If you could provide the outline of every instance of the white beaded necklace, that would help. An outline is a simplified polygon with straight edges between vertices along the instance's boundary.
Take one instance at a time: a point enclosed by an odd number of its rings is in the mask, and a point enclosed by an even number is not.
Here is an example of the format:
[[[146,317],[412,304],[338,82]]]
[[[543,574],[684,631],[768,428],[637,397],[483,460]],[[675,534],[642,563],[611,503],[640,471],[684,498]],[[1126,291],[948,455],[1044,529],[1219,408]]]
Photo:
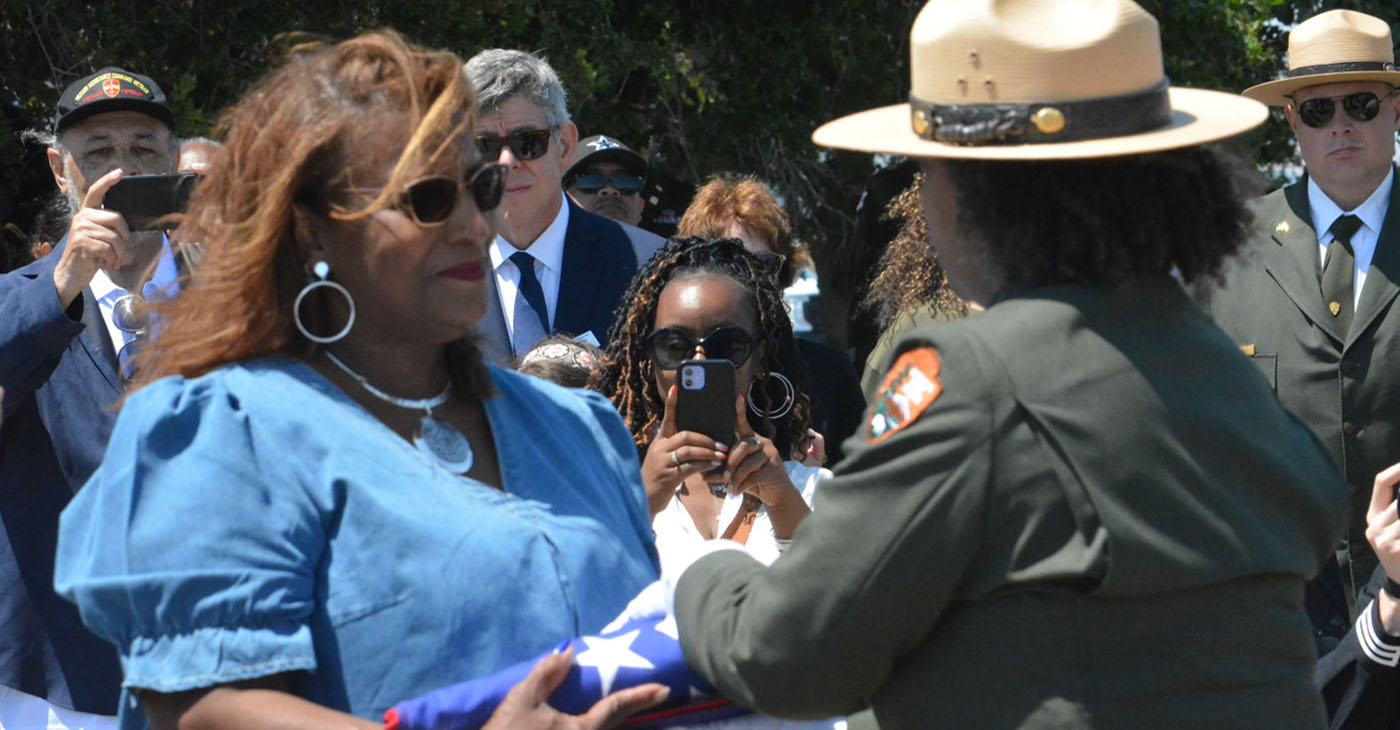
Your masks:
[[[451,379],[438,395],[425,399],[409,399],[393,396],[375,387],[328,350],[324,351],[332,363],[358,382],[367,392],[379,399],[405,409],[425,411],[412,442],[423,454],[448,471],[455,474],[463,474],[469,471],[474,461],[474,454],[469,439],[453,426],[432,416],[432,409],[445,404],[451,395],[452,385]]]

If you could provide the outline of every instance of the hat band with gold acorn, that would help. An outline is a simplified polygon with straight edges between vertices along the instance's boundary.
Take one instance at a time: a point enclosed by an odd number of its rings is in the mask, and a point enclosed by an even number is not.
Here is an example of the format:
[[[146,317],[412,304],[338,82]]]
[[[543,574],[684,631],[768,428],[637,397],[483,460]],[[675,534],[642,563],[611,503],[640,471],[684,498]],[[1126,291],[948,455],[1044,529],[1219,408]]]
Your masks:
[[[1392,72],[1396,70],[1395,64],[1387,62],[1348,62],[1344,63],[1319,64],[1290,69],[1287,74],[1289,78],[1304,76],[1338,73],[1369,72]]]
[[[1159,84],[1140,92],[1071,101],[958,105],[942,105],[924,101],[909,95],[913,133],[926,140],[955,145],[981,145],[1073,142],[1131,135],[1166,127],[1171,121],[1172,111],[1166,78]]]

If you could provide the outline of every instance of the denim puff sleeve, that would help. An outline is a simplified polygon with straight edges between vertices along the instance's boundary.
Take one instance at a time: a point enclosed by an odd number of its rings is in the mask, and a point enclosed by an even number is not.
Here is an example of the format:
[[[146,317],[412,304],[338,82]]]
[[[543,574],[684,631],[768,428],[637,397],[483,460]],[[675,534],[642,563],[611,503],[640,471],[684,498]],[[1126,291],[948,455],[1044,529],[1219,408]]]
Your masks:
[[[320,461],[315,452],[288,458],[300,445],[294,427],[254,420],[216,374],[195,380],[168,378],[149,385],[129,399],[119,417],[103,463],[62,515],[55,573],[56,591],[78,605],[85,624],[118,648],[124,671],[124,687],[174,692],[317,666],[308,620],[313,608],[315,570],[326,544],[326,526],[296,467]]]
[[[616,482],[624,493],[624,500],[633,533],[641,544],[653,568],[659,569],[647,500],[641,478],[641,469],[634,440],[612,403],[599,393],[588,391],[581,391],[601,433],[599,439],[610,447],[599,452],[616,476]]]

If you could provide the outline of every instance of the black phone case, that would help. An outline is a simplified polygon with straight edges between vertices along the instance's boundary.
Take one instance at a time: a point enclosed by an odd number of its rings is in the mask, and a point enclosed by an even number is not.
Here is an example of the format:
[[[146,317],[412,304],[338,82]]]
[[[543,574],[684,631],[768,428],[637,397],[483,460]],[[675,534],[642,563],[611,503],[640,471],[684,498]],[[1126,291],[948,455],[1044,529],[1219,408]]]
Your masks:
[[[678,431],[691,431],[704,434],[717,441],[732,446],[735,440],[735,425],[736,373],[733,364],[727,360],[686,360],[677,369],[677,397],[676,422]],[[690,383],[691,387],[687,387],[687,366],[701,368],[704,372],[703,388],[697,383]]]
[[[121,213],[125,219],[130,230],[150,230],[163,227],[158,221],[165,216],[183,211],[197,178],[194,172],[129,176],[121,179],[107,191],[103,204],[104,208]]]

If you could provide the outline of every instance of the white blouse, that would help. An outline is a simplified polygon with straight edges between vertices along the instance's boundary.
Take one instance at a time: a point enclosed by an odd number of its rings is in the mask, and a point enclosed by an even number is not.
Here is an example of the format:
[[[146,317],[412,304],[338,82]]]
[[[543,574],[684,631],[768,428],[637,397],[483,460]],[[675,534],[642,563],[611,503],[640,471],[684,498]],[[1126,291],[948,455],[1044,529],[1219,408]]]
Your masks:
[[[652,525],[663,574],[682,568],[690,563],[696,548],[706,542],[678,495],[673,497],[665,508],[654,516]],[[766,509],[760,505],[753,525],[744,546],[748,553],[766,565],[771,563],[779,556],[779,547]],[[810,508],[820,479],[831,477],[831,472],[825,468],[806,465],[797,461],[787,461],[784,465],[789,478]],[[733,521],[743,503],[743,495],[726,495],[718,517],[716,534]]]

